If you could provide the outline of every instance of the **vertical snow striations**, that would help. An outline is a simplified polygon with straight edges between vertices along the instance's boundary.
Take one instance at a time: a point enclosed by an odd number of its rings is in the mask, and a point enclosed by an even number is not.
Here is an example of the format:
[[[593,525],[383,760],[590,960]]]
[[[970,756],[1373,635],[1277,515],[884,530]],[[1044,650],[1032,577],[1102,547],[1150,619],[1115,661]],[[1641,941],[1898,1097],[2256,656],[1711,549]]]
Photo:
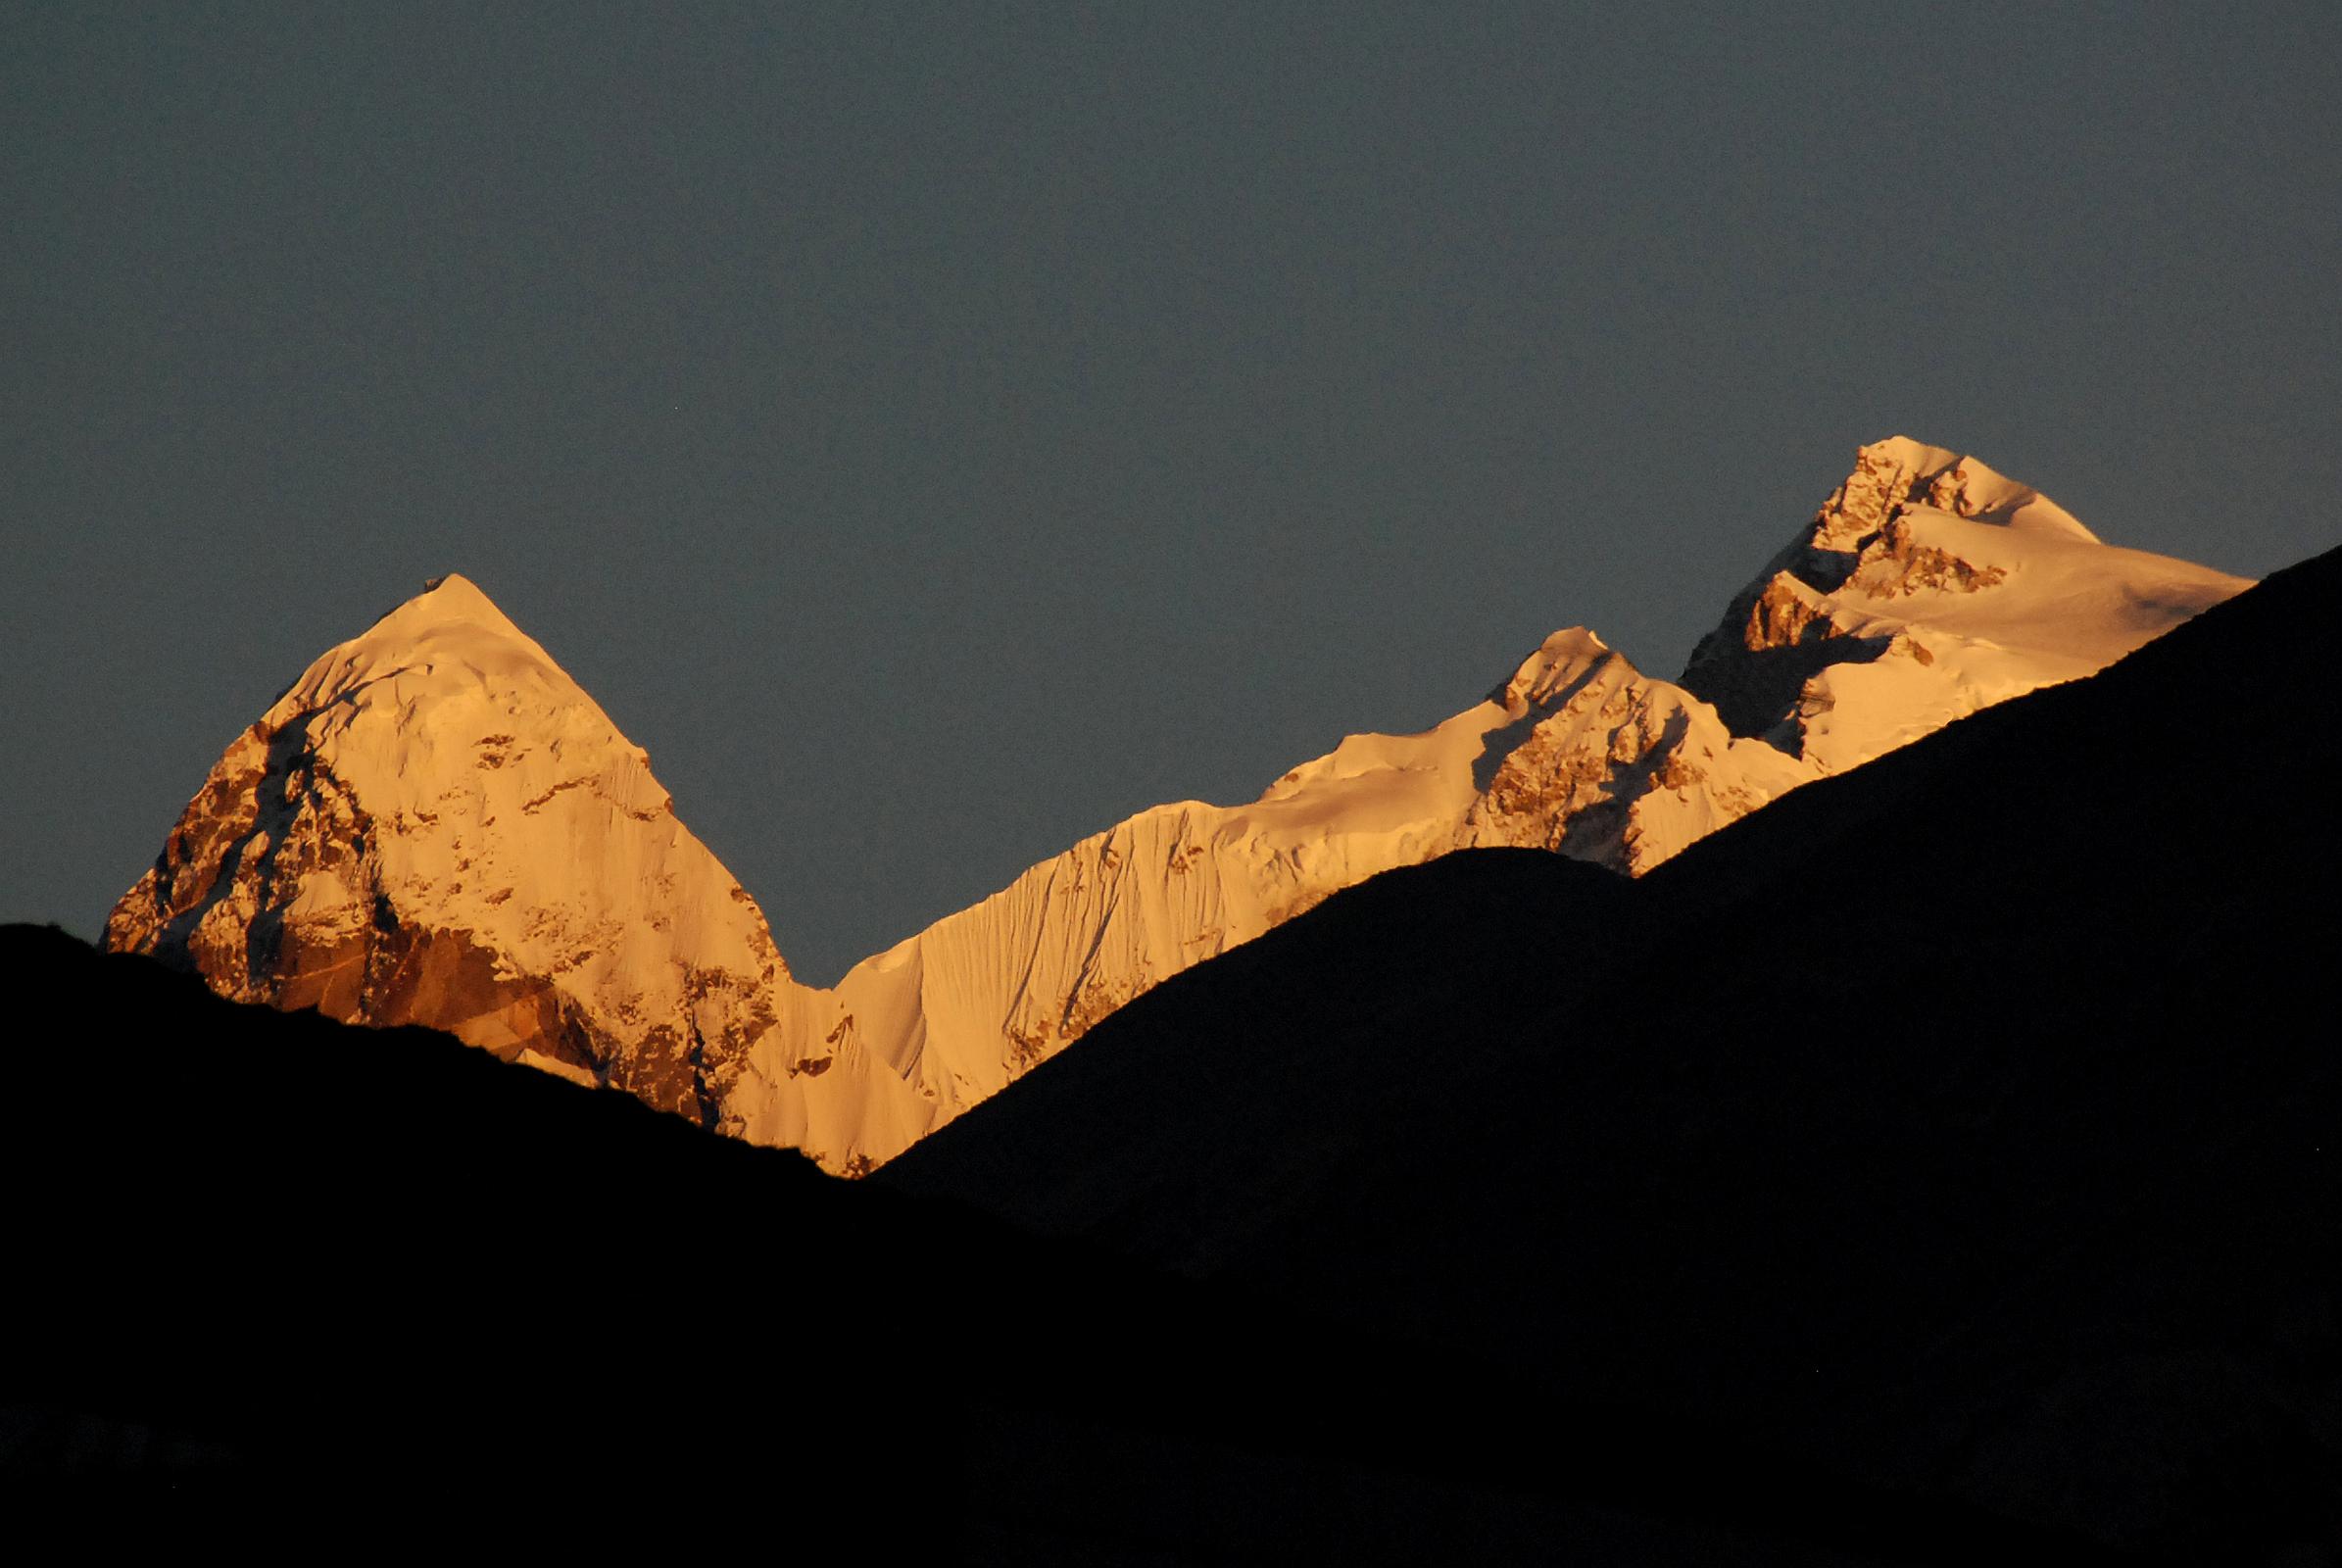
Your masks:
[[[1799,784],[1868,760],[1983,706],[2094,670],[2248,584],[2217,571],[2105,545],[2051,501],[1958,454],[1898,438],[1869,446],[1811,524],[1735,598],[1676,684],[1649,678],[1586,629],[1556,632],[1483,701],[1419,735],[1354,734],[1239,808],[1182,802],[1144,811],[1031,868],[1008,887],[856,966],[831,991],[793,980],[753,900],[679,821],[646,760],[582,690],[466,580],[450,576],[317,662],[220,760],[150,870],[113,911],[106,942],[190,967],[224,995],[371,1023],[429,1023],[514,1061],[624,1090],[735,1137],[805,1150],[834,1172],[859,1173],[1013,1081],[1144,991],[1377,873],[1470,846],[1536,846],[1636,875]]]

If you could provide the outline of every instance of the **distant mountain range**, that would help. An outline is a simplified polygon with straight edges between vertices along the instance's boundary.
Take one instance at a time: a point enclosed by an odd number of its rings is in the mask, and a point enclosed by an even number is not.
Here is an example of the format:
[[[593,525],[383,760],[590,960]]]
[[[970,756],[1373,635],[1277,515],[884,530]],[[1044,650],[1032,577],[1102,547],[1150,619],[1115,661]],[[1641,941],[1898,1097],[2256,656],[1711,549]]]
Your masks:
[[[1144,811],[1034,866],[1001,892],[859,963],[833,989],[795,982],[754,900],[682,824],[640,749],[472,583],[450,576],[318,660],[221,757],[148,872],[113,911],[105,944],[193,970],[220,995],[374,1024],[420,1023],[578,1082],[609,1084],[734,1137],[805,1150],[833,1172],[865,1173],[1059,1052],[1138,996],[1378,873],[1472,847],[1527,846],[1638,876],[1792,790],[1855,767],[1987,705],[2094,671],[2249,585],[2218,571],[2104,544],[2055,504],[1968,457],[1897,438],[1869,446],[1819,513],[1730,605],[1676,683],[1650,678],[1583,627],[1555,633],[1479,702],[1421,735],[1354,735],[1237,808],[1185,801]]]
[[[1566,855],[1474,848],[1378,875],[1134,1001],[1062,1054],[857,1184],[415,1029],[377,1030],[221,1001],[186,976],[32,928],[0,929],[0,987],[60,1021],[24,1032],[0,1113],[0,1173],[13,1191],[11,1353],[0,1360],[0,1484],[16,1516],[61,1501],[94,1542],[141,1502],[171,1525],[429,1535],[489,1509],[542,1538],[645,1526],[712,1544],[993,1562],[1578,1561],[1653,1563],[2332,1562],[2342,1550],[2342,1071],[2318,988],[2342,935],[2324,616],[2342,595],[2341,551],[2218,604],[2099,674],[2029,694],[1791,794],[1631,879]],[[256,735],[249,781],[221,798],[266,803],[237,840],[255,888],[433,889],[504,912],[511,862],[470,833],[642,829],[598,853],[741,910],[651,784],[534,659],[498,666],[471,621],[423,635],[403,663],[324,665],[300,731]],[[431,937],[397,905],[369,916],[357,964],[304,969],[319,998],[402,944],[409,999],[503,984],[504,1054],[621,971],[531,925],[563,966],[539,990]],[[489,693],[452,729],[483,799],[457,810],[437,758],[352,777],[306,760],[419,714],[451,666]],[[190,962],[287,951],[334,901],[235,923],[240,870],[188,922]],[[1748,700],[1740,727],[1821,732],[1812,673],[1792,714]],[[521,739],[531,682],[581,727]],[[683,969],[676,1006],[743,1004]],[[713,942],[651,901],[657,940]],[[330,833],[329,777],[362,796]],[[703,1032],[676,1058],[695,1070],[721,1045]],[[502,714],[494,767],[469,730]]]

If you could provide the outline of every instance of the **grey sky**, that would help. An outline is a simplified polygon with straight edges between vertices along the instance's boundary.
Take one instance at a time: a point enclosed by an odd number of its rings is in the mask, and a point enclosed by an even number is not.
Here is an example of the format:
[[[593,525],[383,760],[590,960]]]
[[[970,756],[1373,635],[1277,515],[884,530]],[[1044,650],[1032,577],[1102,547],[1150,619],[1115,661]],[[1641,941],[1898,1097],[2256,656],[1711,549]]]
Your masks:
[[[7,564],[0,914],[94,931],[220,751],[316,654],[450,568],[479,582],[646,746],[684,817],[756,895],[800,974],[820,981],[1123,814],[1169,798],[1243,799],[1353,728],[1419,728],[1473,702],[1550,629],[1584,621],[1653,672],[1671,675],[1725,599],[1820,501],[1860,442],[1898,431],[1963,449],[2048,491],[2108,538],[2257,575],[2335,542],[2342,257],[2342,7],[1274,7],[1161,6],[0,7],[0,534]]]

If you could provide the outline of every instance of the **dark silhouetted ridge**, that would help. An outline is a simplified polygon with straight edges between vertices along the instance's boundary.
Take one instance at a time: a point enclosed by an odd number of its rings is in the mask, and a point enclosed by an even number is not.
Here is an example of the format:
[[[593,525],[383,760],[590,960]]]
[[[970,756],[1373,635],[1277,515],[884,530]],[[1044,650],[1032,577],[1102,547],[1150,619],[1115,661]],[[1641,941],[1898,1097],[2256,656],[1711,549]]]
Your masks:
[[[13,1201],[10,1352],[0,1377],[0,1477],[14,1510],[61,1509],[91,1543],[137,1521],[233,1530],[238,1541],[378,1540],[511,1516],[541,1540],[651,1527],[707,1545],[939,1561],[1540,1560],[1561,1549],[1626,1562],[1897,1560],[1902,1521],[1889,1502],[1674,1422],[1553,1403],[1537,1386],[1461,1347],[1411,1347],[1066,1244],[1031,1240],[977,1214],[826,1177],[799,1155],[723,1141],[616,1093],[583,1090],[420,1030],[369,1030],[226,1002],[148,959],[100,954],[51,928],[0,928],[0,994],[59,1004],[48,1025],[14,1036],[0,1148]],[[1439,873],[1503,905],[1547,874],[1517,857]],[[1954,1509],[1930,1522],[1931,1541],[2006,1546],[2004,1528]]]
[[[1482,1354],[1551,1391],[1557,1408],[1637,1411],[1903,1500],[1914,1522],[1946,1505],[2072,1533],[2119,1555],[2261,1562],[2291,1546],[2342,1549],[2341,1065],[2324,1020],[2342,856],[2331,796],[2342,767],[2323,640],[2342,583],[2341,552],[2278,574],[2093,677],[1997,707],[1860,769],[1791,794],[1632,885],[1528,861],[1466,856],[1380,879],[1132,1004],[1074,1053],[885,1167],[881,1182],[944,1196],[1359,1328]]]

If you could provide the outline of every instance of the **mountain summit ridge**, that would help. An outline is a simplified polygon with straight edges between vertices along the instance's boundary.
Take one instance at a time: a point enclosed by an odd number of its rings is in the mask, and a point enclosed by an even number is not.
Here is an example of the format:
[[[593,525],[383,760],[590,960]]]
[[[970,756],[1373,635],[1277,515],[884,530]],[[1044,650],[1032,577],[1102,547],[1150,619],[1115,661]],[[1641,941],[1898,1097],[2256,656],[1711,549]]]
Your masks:
[[[620,1086],[654,1105],[711,1124],[751,1044],[807,1006],[754,900],[681,822],[647,758],[565,672],[467,579],[450,574],[319,657],[223,755],[158,858],[108,918],[107,947],[153,954],[197,972],[221,995],[377,1024],[425,1023],[499,1054],[580,1082]],[[865,1077],[850,1062],[835,1084],[801,1094],[796,1137],[823,1136],[834,1121],[869,1122],[877,1094],[839,1092]]]
[[[2249,584],[2210,569],[2106,545],[2054,503],[1967,457],[1899,437],[1870,445],[1813,520],[1731,604],[1676,683],[1652,678],[1584,626],[1552,633],[1480,703],[1419,734],[1353,734],[1237,808],[1182,801],[1145,810],[1034,866],[1000,891],[855,965],[831,989],[796,982],[753,898],[683,825],[640,748],[469,579],[451,573],[317,661],[220,760],[156,860],[109,917],[105,944],[191,967],[224,995],[371,1023],[420,1022],[578,1082],[612,1085],[732,1136],[803,1149],[835,1172],[862,1172],[1008,1084],[1160,980],[1254,937],[1371,875],[1471,846],[1540,848],[1636,876],[1781,795],[2034,687],[2089,672]]]
[[[1860,449],[1854,469],[1818,511],[1812,524],[1731,601],[1722,619],[1695,647],[1679,681],[1717,709],[1734,734],[1757,737],[1828,773],[1842,771],[1986,706],[2053,682],[2086,675],[2249,584],[2221,572],[2106,544],[2058,504],[1970,457],[1897,436]]]

